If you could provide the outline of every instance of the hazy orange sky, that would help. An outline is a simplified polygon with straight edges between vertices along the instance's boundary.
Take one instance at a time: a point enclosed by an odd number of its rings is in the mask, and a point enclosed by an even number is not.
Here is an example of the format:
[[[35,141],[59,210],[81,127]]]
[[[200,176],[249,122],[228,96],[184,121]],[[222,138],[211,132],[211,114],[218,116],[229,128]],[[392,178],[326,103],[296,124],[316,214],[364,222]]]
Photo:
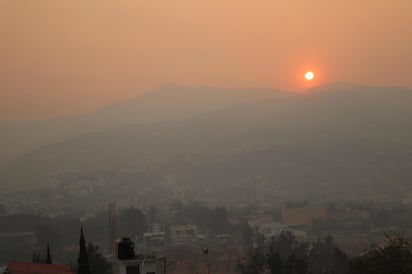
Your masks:
[[[304,89],[303,76],[304,69],[313,69],[316,74],[316,84],[337,81],[347,81],[367,84],[412,86],[412,0],[379,1],[375,0],[158,0],[109,1],[101,0],[76,1],[72,0],[1,0],[0,8],[0,120],[36,119],[89,112],[109,103],[130,98],[154,88],[172,83],[234,87],[274,87],[293,90]]]

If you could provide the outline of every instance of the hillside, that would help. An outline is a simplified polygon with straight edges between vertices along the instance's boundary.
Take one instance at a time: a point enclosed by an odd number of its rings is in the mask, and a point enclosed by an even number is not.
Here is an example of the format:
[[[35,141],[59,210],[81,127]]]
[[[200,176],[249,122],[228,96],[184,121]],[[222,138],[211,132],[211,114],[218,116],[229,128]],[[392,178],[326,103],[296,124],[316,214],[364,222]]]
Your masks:
[[[372,195],[368,191],[380,191],[395,190],[396,185],[407,185],[412,167],[412,126],[409,120],[412,115],[412,91],[403,88],[345,87],[339,86],[318,87],[301,94],[274,99],[244,101],[213,109],[183,120],[129,125],[85,134],[58,143],[45,146],[17,159],[5,167],[0,174],[1,181],[23,186],[59,185],[61,177],[68,173],[95,174],[108,169],[114,172],[126,172],[137,184],[143,173],[152,178],[145,183],[152,185],[160,184],[165,176],[174,175],[176,182],[200,193],[206,184],[214,194],[219,189],[226,189],[223,193],[229,194],[235,181],[237,189],[248,186],[255,176],[262,176],[269,182],[279,181],[286,192],[296,194],[299,189],[305,193],[318,193],[321,188],[326,196],[330,193],[348,193],[351,185],[359,185],[358,195]],[[142,170],[137,173],[126,170]]]
[[[183,120],[202,114],[244,102],[289,96],[287,93],[268,89],[227,89],[207,87],[167,86],[142,95],[134,99],[111,105],[104,108],[97,112],[79,116],[58,118],[41,121],[0,122],[0,152],[0,166],[15,159],[20,156],[33,151],[45,145],[61,142],[87,133],[119,127],[131,124],[137,124]]]

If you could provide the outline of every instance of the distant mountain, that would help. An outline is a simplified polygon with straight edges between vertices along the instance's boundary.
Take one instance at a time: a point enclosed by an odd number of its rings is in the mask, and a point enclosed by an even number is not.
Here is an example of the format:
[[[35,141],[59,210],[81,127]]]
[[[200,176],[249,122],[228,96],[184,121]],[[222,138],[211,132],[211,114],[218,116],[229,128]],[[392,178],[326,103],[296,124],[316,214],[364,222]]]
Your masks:
[[[137,124],[188,119],[197,115],[213,111],[239,103],[256,101],[279,97],[289,96],[290,94],[269,89],[227,89],[207,87],[199,87],[179,86],[175,85],[162,88],[145,94],[131,100],[111,105],[91,114],[40,121],[0,122],[0,152],[0,166],[20,156],[46,145],[60,142],[86,133],[118,127],[130,124]]]
[[[214,89],[213,100],[199,99],[200,94],[206,97],[205,92],[189,92],[175,101],[168,92],[163,98],[162,92],[151,95],[157,99],[146,99],[144,113],[156,113],[160,109],[174,118],[159,115],[152,121],[140,124],[127,120],[128,125],[92,132],[42,147],[11,162],[0,171],[0,180],[18,185],[42,185],[48,183],[55,183],[58,177],[68,172],[80,172],[89,170],[116,169],[127,167],[141,167],[149,162],[157,173],[167,170],[171,170],[182,177],[195,178],[200,182],[206,180],[195,173],[213,174],[214,183],[222,186],[228,181],[239,181],[256,176],[256,166],[261,174],[271,174],[271,178],[276,178],[277,165],[286,165],[281,174],[290,174],[304,170],[291,184],[296,185],[319,182],[324,178],[332,185],[344,182],[342,176],[361,182],[371,174],[380,174],[373,177],[386,176],[393,182],[405,182],[412,167],[412,124],[409,119],[412,115],[412,91],[404,88],[360,87],[352,86],[348,89],[340,84],[314,88],[303,93],[286,95],[282,93],[268,96],[266,91],[257,96],[239,92],[220,103],[216,102],[219,91]],[[118,117],[139,116],[134,108],[115,106],[100,113],[97,117]],[[199,106],[175,114],[176,106],[183,108],[186,102]],[[177,168],[172,168],[177,159],[198,159],[184,162]],[[373,167],[380,169],[392,165],[398,166],[381,174]],[[172,102],[169,108],[152,102]],[[216,168],[226,166],[230,172],[217,172]],[[192,166],[197,161],[210,163],[206,166]],[[378,165],[374,164],[382,157],[386,159]],[[256,160],[252,165],[248,157]],[[124,110],[120,115],[115,109]],[[399,174],[392,172],[397,169]],[[312,188],[310,184],[305,189]]]

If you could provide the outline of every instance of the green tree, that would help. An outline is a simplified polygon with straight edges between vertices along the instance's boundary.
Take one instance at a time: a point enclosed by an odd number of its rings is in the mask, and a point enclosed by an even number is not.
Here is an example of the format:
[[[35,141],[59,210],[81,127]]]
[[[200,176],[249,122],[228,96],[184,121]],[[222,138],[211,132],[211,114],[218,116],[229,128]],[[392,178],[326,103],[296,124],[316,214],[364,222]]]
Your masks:
[[[283,231],[281,234],[273,238],[270,244],[270,248],[267,257],[267,263],[272,274],[304,274],[308,273],[307,252],[309,246],[305,243],[299,243],[296,239],[292,232],[288,231]]]
[[[323,240],[319,239],[315,242],[312,243],[312,247],[309,252],[309,262],[310,268],[313,273],[327,273],[344,274],[348,272],[349,263],[346,254],[338,248],[338,247],[334,242],[332,236],[328,236]]]
[[[243,243],[248,249],[252,249],[254,240],[253,239],[254,235],[254,231],[253,230],[245,220],[244,220],[239,223],[239,229],[240,237]]]
[[[79,243],[79,254],[77,262],[78,264],[77,274],[91,274],[89,263],[89,261],[86,247],[86,243],[83,231],[83,227],[81,227],[81,233]]]
[[[111,274],[112,272],[111,265],[99,251],[99,247],[91,243],[89,243],[87,247],[87,251],[91,273],[96,274]]]
[[[154,207],[155,206],[150,206],[148,212],[147,211],[148,218],[147,218],[149,223],[154,223],[158,222],[158,216],[159,212],[158,208]]]
[[[258,274],[262,273],[262,269],[265,267],[266,263],[266,259],[264,255],[257,249],[255,249],[251,251],[251,252],[244,262],[239,262],[238,267],[238,271],[242,274]]]
[[[308,272],[308,267],[307,260],[306,256],[300,257],[299,258],[296,254],[292,254],[291,256],[286,259],[282,272],[272,272],[272,274],[282,274],[280,273],[287,274],[307,274]]]
[[[52,260],[51,255],[49,241],[47,244],[47,252],[46,263],[48,264],[52,264]]]
[[[269,266],[271,273],[274,273],[279,274],[283,273],[284,263],[284,262],[277,251],[272,246],[270,249],[269,253],[267,255],[267,262]]]
[[[355,274],[390,274],[394,273],[399,274],[403,274],[412,273],[412,245],[410,241],[398,235],[393,235],[385,234],[386,238],[385,243],[381,246],[377,246],[373,248],[368,252],[352,260],[352,272]]]
[[[41,257],[40,253],[39,253],[35,251],[32,253],[32,263],[42,263],[41,258]]]
[[[282,231],[279,235],[273,238],[271,244],[271,248],[277,252],[283,260],[285,260],[290,257],[293,253],[295,248],[297,247],[298,243],[295,237],[292,232],[288,231]]]
[[[227,212],[225,208],[221,207],[216,207],[211,213],[210,223],[210,227],[215,234],[227,233],[232,230],[231,229],[231,225],[229,222],[229,217]]]
[[[147,229],[147,224],[145,215],[143,214],[141,210],[133,207],[131,207],[124,210],[119,214],[118,219],[118,231],[120,235],[125,236],[141,236]]]

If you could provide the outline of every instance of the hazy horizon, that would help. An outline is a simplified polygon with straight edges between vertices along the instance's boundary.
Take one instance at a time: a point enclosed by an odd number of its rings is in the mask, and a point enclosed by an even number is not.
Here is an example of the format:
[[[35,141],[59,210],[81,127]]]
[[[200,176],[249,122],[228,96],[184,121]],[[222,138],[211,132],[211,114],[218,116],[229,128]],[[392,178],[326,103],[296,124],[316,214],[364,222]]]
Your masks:
[[[112,101],[97,106],[80,112],[63,114],[57,113],[53,115],[44,117],[34,117],[11,119],[0,119],[0,123],[11,123],[38,122],[58,119],[73,118],[91,115],[104,111],[108,108],[114,107],[118,105],[125,104],[143,98],[147,95],[154,94],[162,90],[166,90],[174,87],[188,89],[192,89],[207,88],[219,90],[232,90],[236,91],[240,89],[244,89],[252,91],[262,89],[272,90],[272,91],[276,92],[280,91],[292,94],[304,94],[317,89],[323,89],[329,87],[334,87],[338,88],[341,84],[345,88],[354,86],[358,88],[363,87],[393,88],[401,88],[410,89],[409,87],[396,85],[379,85],[381,86],[374,85],[370,85],[363,83],[357,83],[346,81],[334,81],[332,82],[328,82],[309,86],[302,90],[296,90],[281,89],[274,86],[272,87],[267,86],[255,87],[240,87],[231,86],[223,87],[208,85],[197,85],[173,83],[167,83],[154,88],[137,93],[133,96]]]

